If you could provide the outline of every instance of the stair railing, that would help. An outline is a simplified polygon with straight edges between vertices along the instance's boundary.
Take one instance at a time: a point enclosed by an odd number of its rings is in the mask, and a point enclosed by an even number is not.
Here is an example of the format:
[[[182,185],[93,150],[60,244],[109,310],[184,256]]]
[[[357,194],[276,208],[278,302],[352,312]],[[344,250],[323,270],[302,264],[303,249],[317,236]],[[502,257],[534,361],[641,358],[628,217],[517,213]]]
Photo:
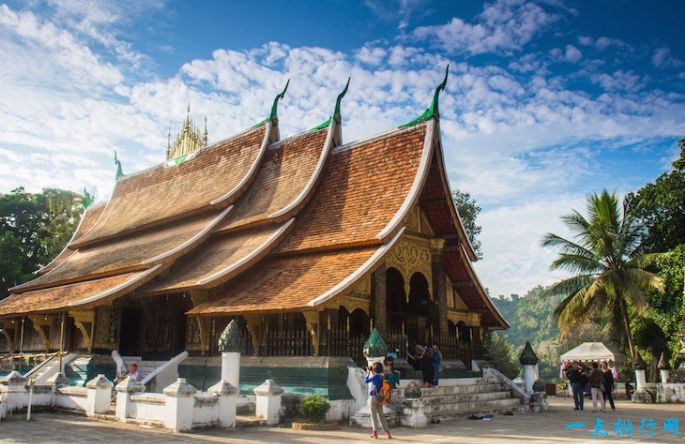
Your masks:
[[[527,392],[512,381],[496,369],[491,367],[483,368],[483,375],[492,377],[496,379],[510,389],[513,393],[521,398],[521,404],[527,404],[530,402],[532,394]]]
[[[125,374],[126,368],[126,366],[121,356],[118,351],[119,350],[114,350],[111,352],[111,356],[114,361],[116,365],[116,372],[117,376],[119,376]]]
[[[143,377],[141,383],[147,387],[151,387],[153,383],[157,376],[162,374],[173,367],[177,367],[180,363],[188,357],[188,351],[184,351],[179,354],[163,364],[156,368],[152,371]],[[170,383],[177,378],[171,378],[173,379]]]

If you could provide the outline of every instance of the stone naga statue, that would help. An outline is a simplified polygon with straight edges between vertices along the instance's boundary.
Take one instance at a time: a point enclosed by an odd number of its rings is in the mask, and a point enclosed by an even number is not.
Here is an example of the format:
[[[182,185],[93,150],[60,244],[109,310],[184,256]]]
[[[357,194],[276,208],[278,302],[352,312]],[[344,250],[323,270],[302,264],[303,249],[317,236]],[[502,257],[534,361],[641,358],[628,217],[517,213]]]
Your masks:
[[[224,352],[241,352],[240,330],[237,321],[234,319],[229,322],[229,323],[222,333],[218,341],[218,345],[219,351]]]

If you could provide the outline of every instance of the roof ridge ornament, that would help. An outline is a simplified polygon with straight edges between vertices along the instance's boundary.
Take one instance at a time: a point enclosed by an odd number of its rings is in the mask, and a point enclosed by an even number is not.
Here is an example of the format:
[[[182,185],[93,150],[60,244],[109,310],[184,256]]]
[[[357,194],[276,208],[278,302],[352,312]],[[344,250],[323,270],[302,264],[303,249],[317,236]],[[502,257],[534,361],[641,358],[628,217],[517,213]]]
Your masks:
[[[414,119],[404,124],[399,126],[400,129],[406,128],[417,124],[423,122],[427,121],[433,118],[439,119],[439,96],[440,92],[444,90],[446,86],[447,81],[449,72],[449,63],[446,67],[444,77],[441,83],[435,89],[432,102],[429,108],[428,108],[420,115]]]
[[[82,204],[84,208],[85,209],[87,209],[94,204],[94,196],[88,192],[86,187],[84,185],[83,192]]]
[[[282,91],[276,95],[273,101],[271,109],[269,116],[260,121],[252,126],[251,129],[259,127],[269,121],[275,124],[279,123],[278,122],[278,117],[277,113],[278,109],[278,101],[282,100],[289,86],[290,78],[289,78],[286,83]]]
[[[346,84],[343,90],[337,95],[335,107],[333,113],[330,117],[320,124],[312,128],[311,131],[317,131],[326,128],[330,125],[332,119],[335,119],[336,123],[340,124],[341,120],[341,102],[343,98],[346,94],[348,90],[351,76],[349,76]]]
[[[118,180],[124,177],[124,175],[121,162],[118,158],[116,149],[114,152],[114,162],[116,166],[116,171],[115,180]]]

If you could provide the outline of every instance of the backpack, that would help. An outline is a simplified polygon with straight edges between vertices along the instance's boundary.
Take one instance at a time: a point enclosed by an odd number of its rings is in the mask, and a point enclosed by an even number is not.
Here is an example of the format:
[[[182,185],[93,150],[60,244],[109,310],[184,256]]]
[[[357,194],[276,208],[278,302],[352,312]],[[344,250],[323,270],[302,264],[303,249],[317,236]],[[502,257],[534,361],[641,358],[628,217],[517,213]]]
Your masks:
[[[382,404],[386,405],[390,404],[392,388],[390,383],[385,377],[382,384],[382,388],[381,393],[383,394],[382,401],[381,399]]]

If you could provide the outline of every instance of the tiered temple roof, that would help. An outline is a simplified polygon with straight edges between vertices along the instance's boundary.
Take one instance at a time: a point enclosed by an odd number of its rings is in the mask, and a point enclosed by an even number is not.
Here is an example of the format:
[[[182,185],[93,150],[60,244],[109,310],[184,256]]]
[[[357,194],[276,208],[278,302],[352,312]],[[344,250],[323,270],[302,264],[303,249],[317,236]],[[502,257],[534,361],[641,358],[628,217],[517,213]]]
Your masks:
[[[482,313],[483,327],[499,328],[507,326],[485,293],[471,265],[476,257],[451,199],[444,166],[435,91],[434,107],[408,125],[362,141],[343,144],[339,95],[332,118],[316,128],[280,141],[276,106],[283,93],[276,97],[271,115],[260,124],[233,137],[198,150],[180,161],[168,162],[118,179],[110,202],[89,207],[68,246],[31,281],[11,289],[11,296],[0,302],[0,317],[97,307],[121,297],[143,298],[156,294],[170,294],[200,289],[209,291],[209,299],[188,311],[189,316],[209,316],[294,310],[320,305],[357,284],[362,276],[378,266],[403,233],[410,210],[420,206],[436,236],[445,239],[446,272],[469,309]]]

